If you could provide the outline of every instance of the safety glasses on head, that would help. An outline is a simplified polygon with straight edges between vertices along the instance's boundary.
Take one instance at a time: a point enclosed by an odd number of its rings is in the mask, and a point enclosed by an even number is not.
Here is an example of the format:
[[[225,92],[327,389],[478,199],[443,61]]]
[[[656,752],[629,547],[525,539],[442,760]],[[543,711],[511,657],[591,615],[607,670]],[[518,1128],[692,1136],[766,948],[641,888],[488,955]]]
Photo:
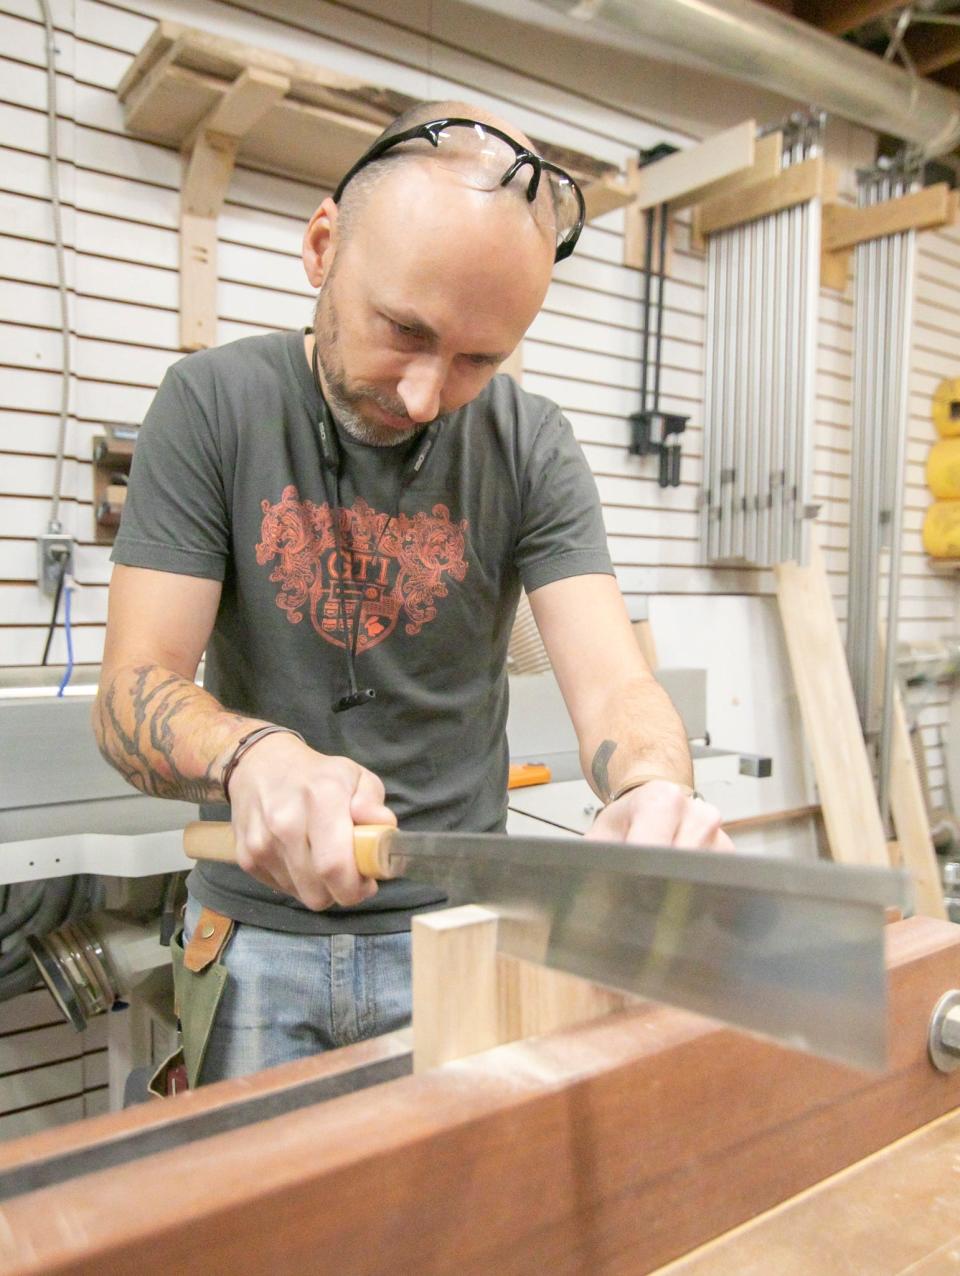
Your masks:
[[[556,238],[555,261],[561,261],[572,253],[584,225],[585,207],[582,192],[572,177],[557,166],[535,154],[495,127],[466,118],[452,117],[421,124],[380,140],[367,150],[340,181],[333,196],[335,202],[339,202],[348,183],[362,170],[402,145],[406,152],[419,149],[434,158],[441,166],[461,174],[477,189],[488,191],[507,186],[518,177],[526,184],[525,195],[539,219],[553,219]]]

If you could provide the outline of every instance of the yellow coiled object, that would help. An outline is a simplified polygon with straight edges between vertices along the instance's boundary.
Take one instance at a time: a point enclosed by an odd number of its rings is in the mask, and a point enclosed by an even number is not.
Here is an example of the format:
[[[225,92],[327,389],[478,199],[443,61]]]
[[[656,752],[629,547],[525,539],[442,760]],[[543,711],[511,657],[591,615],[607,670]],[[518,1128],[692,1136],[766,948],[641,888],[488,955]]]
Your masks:
[[[952,379],[948,378],[940,382],[933,396],[932,403],[932,420],[941,438],[960,437],[960,378]]]
[[[945,500],[936,502],[929,507],[925,516],[923,528],[923,542],[926,553],[931,557],[941,559],[960,558],[960,500]]]
[[[933,496],[939,500],[951,501],[960,499],[960,437],[942,439],[932,446],[929,453],[926,468],[926,482]]]

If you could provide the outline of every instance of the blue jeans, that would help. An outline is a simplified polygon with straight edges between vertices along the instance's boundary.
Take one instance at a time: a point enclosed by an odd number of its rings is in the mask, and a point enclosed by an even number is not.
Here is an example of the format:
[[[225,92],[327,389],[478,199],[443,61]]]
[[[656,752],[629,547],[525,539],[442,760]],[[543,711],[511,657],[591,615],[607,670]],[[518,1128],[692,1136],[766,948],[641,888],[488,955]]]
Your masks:
[[[307,935],[291,934],[237,923],[220,959],[229,975],[214,1019],[200,1079],[202,1083],[244,1075],[285,1062],[330,1050],[403,1027],[411,1016],[410,932],[368,935]],[[188,943],[202,908],[191,896],[186,907],[183,942]]]

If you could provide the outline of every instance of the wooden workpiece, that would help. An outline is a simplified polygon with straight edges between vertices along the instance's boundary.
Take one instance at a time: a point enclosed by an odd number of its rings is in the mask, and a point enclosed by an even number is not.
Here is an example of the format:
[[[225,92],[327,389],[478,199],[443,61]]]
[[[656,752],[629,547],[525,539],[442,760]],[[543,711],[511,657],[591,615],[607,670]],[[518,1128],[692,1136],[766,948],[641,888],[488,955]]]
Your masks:
[[[482,907],[468,905],[415,917],[412,928],[413,972],[413,1035],[414,1069],[416,1073],[507,1043],[589,1021],[636,1003],[639,999],[568,974],[497,953],[498,914]]]
[[[651,1272],[957,1108],[960,1074],[941,1075],[928,1063],[926,1041],[929,1014],[943,992],[960,984],[960,928],[921,917],[889,927],[891,1061],[886,1073],[866,1074],[768,1044],[687,1013],[642,1004],[583,1026],[511,1045],[248,1125],[8,1199],[0,1207],[0,1273],[195,1273],[323,1270],[328,1256],[353,1276],[397,1272],[484,1274]],[[110,1121],[113,1140],[164,1113],[169,1125],[193,1103],[229,1103],[295,1069],[300,1080],[330,1069],[336,1056],[323,1057],[8,1145],[0,1163],[24,1165],[55,1153],[58,1141],[77,1155],[90,1126],[103,1144],[102,1122]]]

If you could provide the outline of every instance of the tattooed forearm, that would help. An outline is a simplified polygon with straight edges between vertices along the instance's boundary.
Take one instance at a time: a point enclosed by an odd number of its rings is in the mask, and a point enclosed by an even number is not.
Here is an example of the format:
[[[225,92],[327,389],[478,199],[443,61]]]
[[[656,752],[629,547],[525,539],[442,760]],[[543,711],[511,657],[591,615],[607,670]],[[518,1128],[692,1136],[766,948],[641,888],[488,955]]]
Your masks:
[[[605,739],[597,749],[592,761],[591,770],[598,794],[604,802],[609,802],[612,794],[612,789],[609,778],[609,762],[618,745],[614,740]]]
[[[220,777],[224,762],[239,737],[261,721],[226,711],[212,696],[181,675],[152,664],[118,669],[101,688],[94,708],[94,730],[101,753],[130,783],[148,795],[196,802],[224,800]]]

